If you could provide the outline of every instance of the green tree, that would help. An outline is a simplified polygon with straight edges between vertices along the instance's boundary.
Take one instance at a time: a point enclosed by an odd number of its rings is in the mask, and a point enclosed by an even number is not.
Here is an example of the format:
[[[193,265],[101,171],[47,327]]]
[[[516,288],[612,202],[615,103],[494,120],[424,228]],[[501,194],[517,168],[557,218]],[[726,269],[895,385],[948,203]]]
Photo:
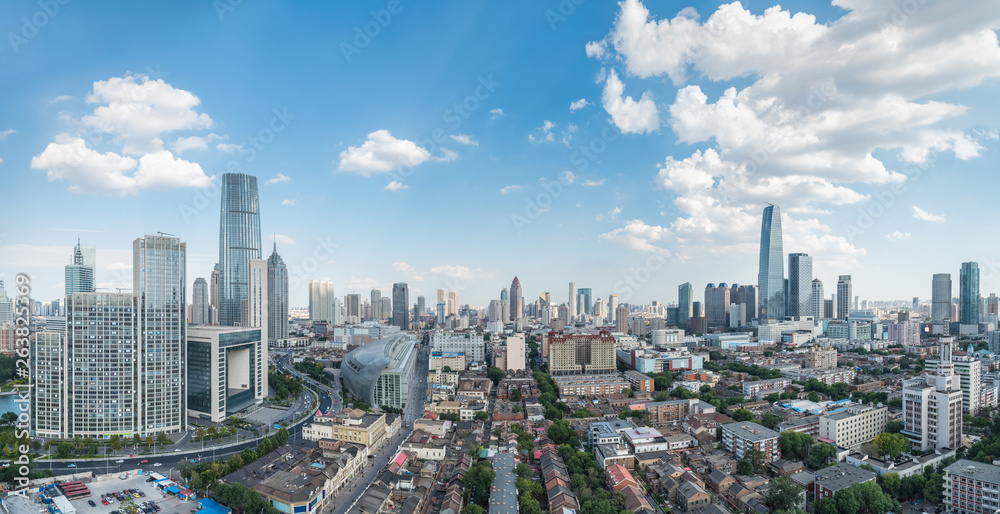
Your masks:
[[[834,495],[834,499],[836,503],[838,512],[846,514],[849,513],[853,514],[858,512],[862,505],[859,501],[850,487],[836,491]]]
[[[555,444],[567,444],[574,448],[578,446],[578,436],[575,431],[572,430],[567,420],[559,420],[554,422],[552,426],[548,430],[548,436]]]
[[[503,370],[497,367],[489,367],[487,370],[487,377],[493,381],[494,385],[498,385],[500,381],[504,379],[505,374]]]
[[[783,420],[781,417],[770,413],[771,412],[767,412],[761,415],[760,424],[765,427],[774,430]]]
[[[534,435],[530,432],[523,432],[518,435],[518,448],[521,450],[526,450],[531,451],[534,447]]]
[[[203,440],[206,436],[206,432],[203,427],[199,427],[196,431],[196,439],[199,440]]]
[[[772,393],[766,396],[765,400],[772,403],[780,401],[781,397],[781,393]]]
[[[511,391],[509,398],[511,402],[519,402],[522,400],[522,396],[520,390],[516,388]]]
[[[896,434],[900,433],[903,427],[902,423],[898,421],[891,421],[886,424],[885,428],[885,432],[888,433]]]
[[[489,418],[489,414],[485,411],[479,411],[474,415],[474,419],[480,421],[485,421]]]
[[[471,504],[463,508],[461,512],[463,514],[483,514],[483,508],[476,504]]]
[[[782,455],[787,458],[801,461],[807,458],[809,450],[814,443],[813,438],[808,434],[787,430],[780,433],[779,438]]]
[[[814,403],[819,401],[820,399],[819,394],[814,391],[813,391],[809,393],[808,398],[809,401]]]
[[[280,428],[274,436],[277,446],[281,446],[285,444],[288,440],[290,436],[289,431],[284,427]]]
[[[750,421],[753,420],[753,415],[751,411],[744,409],[738,409],[733,413],[732,417],[735,421],[740,422]]]
[[[770,482],[766,496],[768,504],[776,510],[791,512],[801,504],[802,496],[802,488],[789,478],[782,476],[777,476]]]
[[[518,478],[527,480],[531,479],[533,475],[533,471],[531,467],[524,463],[519,463],[515,466],[514,471]]]
[[[124,447],[120,436],[116,434],[111,436],[109,443],[112,449],[116,451],[120,451]]]
[[[743,459],[738,462],[737,467],[737,474],[749,476],[754,474],[754,468],[752,462],[748,459]]]
[[[579,408],[581,409],[577,409],[574,413],[574,418],[588,418],[592,416],[592,414],[588,409],[584,408]]]
[[[71,457],[73,450],[73,444],[69,442],[65,441],[60,441],[57,446],[56,453],[57,458],[64,459]]]
[[[129,495],[124,497],[120,502],[118,510],[126,514],[133,514],[137,511],[133,496]]]
[[[488,507],[488,502],[490,494],[490,490],[496,475],[489,462],[484,460],[478,462],[471,467],[465,476],[465,484],[469,493],[470,503],[475,503],[483,507]]]
[[[172,442],[169,438],[164,432],[160,432],[157,437],[156,441],[159,445],[164,446],[172,443]]]
[[[938,473],[932,473],[927,479],[923,492],[924,497],[931,503],[940,503],[943,496],[943,487],[944,483],[942,474]]]
[[[902,454],[906,449],[908,445],[906,438],[900,434],[896,433],[882,433],[874,437],[873,443],[879,450],[882,455],[887,455],[895,458]]]
[[[896,498],[899,495],[900,491],[901,480],[898,473],[884,473],[878,477],[878,482],[884,493]]]
[[[826,443],[816,443],[810,447],[808,456],[805,462],[806,466],[812,469],[817,470],[824,468],[828,462],[836,453],[836,448],[834,445]]]
[[[836,503],[834,499],[830,498],[824,498],[817,500],[814,506],[814,514],[840,514]]]
[[[761,473],[765,471],[766,461],[765,454],[760,449],[753,448],[747,453],[748,457],[752,464],[756,472]]]

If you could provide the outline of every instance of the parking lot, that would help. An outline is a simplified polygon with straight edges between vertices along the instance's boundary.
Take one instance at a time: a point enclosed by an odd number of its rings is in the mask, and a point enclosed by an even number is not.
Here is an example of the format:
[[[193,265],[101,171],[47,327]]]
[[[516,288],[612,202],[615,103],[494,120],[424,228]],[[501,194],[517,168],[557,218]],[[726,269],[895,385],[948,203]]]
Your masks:
[[[113,492],[120,492],[126,489],[138,489],[144,493],[146,497],[132,498],[137,506],[145,502],[153,502],[162,509],[157,514],[187,514],[197,509],[197,503],[192,501],[186,502],[173,495],[165,495],[155,488],[154,483],[147,483],[148,474],[136,475],[133,471],[127,480],[116,478],[87,484],[91,491],[91,498],[76,500],[71,502],[79,514],[108,514],[115,510],[120,510],[121,501],[117,500],[106,506],[101,501],[101,496]],[[90,507],[88,500],[93,501],[97,507]]]

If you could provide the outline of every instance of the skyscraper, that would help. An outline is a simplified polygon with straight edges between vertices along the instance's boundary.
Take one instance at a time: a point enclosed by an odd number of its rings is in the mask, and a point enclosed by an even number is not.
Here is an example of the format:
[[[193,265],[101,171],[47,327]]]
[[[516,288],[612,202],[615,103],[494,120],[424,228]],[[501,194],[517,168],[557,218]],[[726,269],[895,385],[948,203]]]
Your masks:
[[[932,276],[932,284],[931,317],[932,323],[940,323],[951,319],[952,291],[952,285],[950,273],[939,273]]]
[[[840,275],[838,279],[837,288],[837,318],[845,321],[850,314],[851,308],[852,290],[851,275]]]
[[[334,297],[334,286],[332,282],[320,280],[310,280],[308,285],[309,293],[309,316],[311,322],[331,322],[333,318],[332,307],[332,301]]]
[[[960,301],[959,322],[962,324],[973,325],[979,323],[980,315],[980,291],[979,287],[980,279],[980,270],[977,262],[965,262],[961,264],[960,275]]]
[[[817,279],[812,280],[811,301],[811,314],[817,320],[824,318],[824,303],[825,297],[822,280]]]
[[[219,278],[220,274],[219,269],[219,264],[216,263],[210,277],[210,323],[217,326],[219,323]]]
[[[730,290],[726,283],[720,283],[717,287],[715,284],[709,283],[706,287],[704,295],[707,322],[710,327],[723,327],[727,326],[730,307]]]
[[[371,317],[372,319],[381,320],[382,318],[381,303],[381,291],[377,289],[373,289],[370,294],[371,304],[371,310],[372,308]]]
[[[75,292],[95,292],[94,272],[94,268],[93,264],[87,264],[83,251],[83,248],[78,241],[77,245],[74,248],[72,259],[72,264],[65,266],[65,294],[70,295]]]
[[[763,210],[759,256],[759,264],[758,283],[760,299],[759,312],[759,319],[764,320],[770,319],[779,320],[784,317],[784,281],[782,235],[781,229],[780,208],[774,205],[770,205]]]
[[[617,319],[616,317],[617,313],[617,309],[619,304],[618,295],[616,294],[610,294],[608,303],[609,319],[609,323],[615,324]]]
[[[812,257],[804,253],[793,253],[788,255],[789,267],[789,295],[788,302],[789,312],[786,312],[786,316],[813,316],[813,305],[811,301],[813,272],[812,267]]]
[[[237,326],[241,319],[243,301],[247,299],[249,284],[249,259],[262,259],[258,193],[256,176],[233,173],[225,173],[222,180],[220,226],[220,243],[219,312],[220,324],[224,326]]]
[[[359,294],[349,294],[345,296],[344,306],[346,311],[345,320],[346,323],[360,323],[362,319],[362,308],[361,299]]]
[[[678,286],[678,326],[686,326],[688,320],[693,314],[692,308],[693,296],[693,287],[688,281]]]
[[[0,324],[5,322],[12,323],[14,320],[14,298],[9,297],[5,289],[3,280],[0,280]]]
[[[447,298],[448,306],[448,315],[457,315],[459,310],[458,297],[458,293],[455,291],[449,291],[448,294],[448,300]]]
[[[580,314],[592,315],[593,300],[592,299],[592,288],[579,288],[577,294],[577,308]]]
[[[138,322],[140,329],[140,343],[138,349],[139,391],[139,433],[174,432],[186,430],[186,374],[186,244],[174,237],[148,235],[133,242],[133,292],[138,298]]]
[[[200,325],[206,325],[210,322],[209,317],[210,307],[208,295],[208,286],[207,281],[200,277],[195,279],[192,291],[192,318],[190,321],[191,324]]]
[[[904,381],[902,398],[903,402],[903,428],[901,432],[911,443],[915,450],[923,451],[944,448],[958,448],[962,443],[963,407],[963,395],[960,385],[961,379],[955,372],[952,353],[953,338],[945,337],[940,340],[938,364],[935,371],[920,378]]]
[[[421,319],[426,313],[426,301],[423,295],[418,296],[414,313],[414,320],[416,321]]]
[[[267,338],[269,342],[287,339],[289,335],[288,320],[289,307],[288,296],[288,272],[283,259],[276,253],[276,242],[272,252],[267,261],[268,307],[268,329]]]
[[[261,400],[268,395],[268,356],[269,348],[267,342],[269,316],[268,307],[268,262],[261,259],[250,259],[249,267],[248,299],[242,303],[245,307],[241,323],[242,327],[259,329],[259,331],[250,331],[259,343],[247,348],[245,356],[252,362],[245,367],[243,360],[237,361],[240,368],[254,375],[247,386],[243,386],[237,374],[236,365],[231,366],[229,378],[231,388],[247,390],[243,394]],[[237,406],[249,406],[249,403],[241,403],[238,399],[230,398],[226,405]]]
[[[569,282],[569,298],[567,304],[569,311],[569,319],[565,320],[568,325],[572,320],[578,313],[577,300],[577,288],[575,282]]]
[[[510,290],[511,312],[511,321],[514,321],[523,317],[524,310],[523,295],[521,285],[517,276],[515,276],[511,284]]]
[[[398,282],[393,284],[392,303],[392,324],[398,327],[403,331],[407,331],[410,329],[409,314],[409,294],[407,282]]]

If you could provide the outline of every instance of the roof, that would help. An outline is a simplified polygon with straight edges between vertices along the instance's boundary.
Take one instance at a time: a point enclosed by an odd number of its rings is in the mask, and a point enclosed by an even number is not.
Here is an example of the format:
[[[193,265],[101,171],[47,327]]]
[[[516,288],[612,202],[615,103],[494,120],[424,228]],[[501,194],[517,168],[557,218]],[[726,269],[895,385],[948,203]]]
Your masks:
[[[707,492],[698,485],[691,482],[683,482],[678,489],[678,493],[686,499],[692,498],[699,493],[707,495]]]
[[[838,490],[849,487],[854,484],[875,479],[876,475],[875,473],[843,463],[839,463],[835,465],[816,472],[816,478],[815,483],[835,492]]]
[[[1000,483],[1000,466],[999,466],[963,459],[957,461],[946,468],[949,474],[976,478],[974,479],[995,483]]]
[[[723,425],[723,430],[732,432],[736,436],[752,441],[761,441],[778,437],[779,433],[758,424],[751,422],[736,422]]]
[[[489,502],[489,514],[518,514],[518,507],[517,493],[515,483],[516,477],[513,471],[515,464],[514,454],[505,452],[495,454],[492,460],[493,468],[496,474],[491,491]]]

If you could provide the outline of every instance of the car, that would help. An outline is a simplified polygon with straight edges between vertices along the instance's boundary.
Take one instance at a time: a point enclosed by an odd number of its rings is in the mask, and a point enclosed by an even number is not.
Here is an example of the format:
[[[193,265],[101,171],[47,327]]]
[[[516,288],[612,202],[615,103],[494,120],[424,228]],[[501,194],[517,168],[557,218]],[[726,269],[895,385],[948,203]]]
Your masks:
[[[124,462],[124,460],[122,459],[118,459],[120,460],[116,460],[116,464],[123,464]]]
[[[137,492],[132,494],[135,498],[139,498],[140,496],[141,495]]]
[[[147,464],[150,462],[146,459],[144,459],[140,461],[140,464]]]
[[[154,467],[160,467],[162,464],[158,462],[153,464]]]
[[[154,481],[155,479],[152,477],[150,477],[146,479],[146,482],[149,483]]]
[[[71,463],[66,466],[69,468],[75,468],[78,466],[74,463]]]
[[[88,504],[92,507],[96,507],[96,503],[92,500],[88,500]]]
[[[109,503],[107,499],[106,498],[102,498],[101,502],[102,500],[103,505],[109,505]]]
[[[145,497],[145,496],[144,492],[140,490],[137,494],[141,497]]]

